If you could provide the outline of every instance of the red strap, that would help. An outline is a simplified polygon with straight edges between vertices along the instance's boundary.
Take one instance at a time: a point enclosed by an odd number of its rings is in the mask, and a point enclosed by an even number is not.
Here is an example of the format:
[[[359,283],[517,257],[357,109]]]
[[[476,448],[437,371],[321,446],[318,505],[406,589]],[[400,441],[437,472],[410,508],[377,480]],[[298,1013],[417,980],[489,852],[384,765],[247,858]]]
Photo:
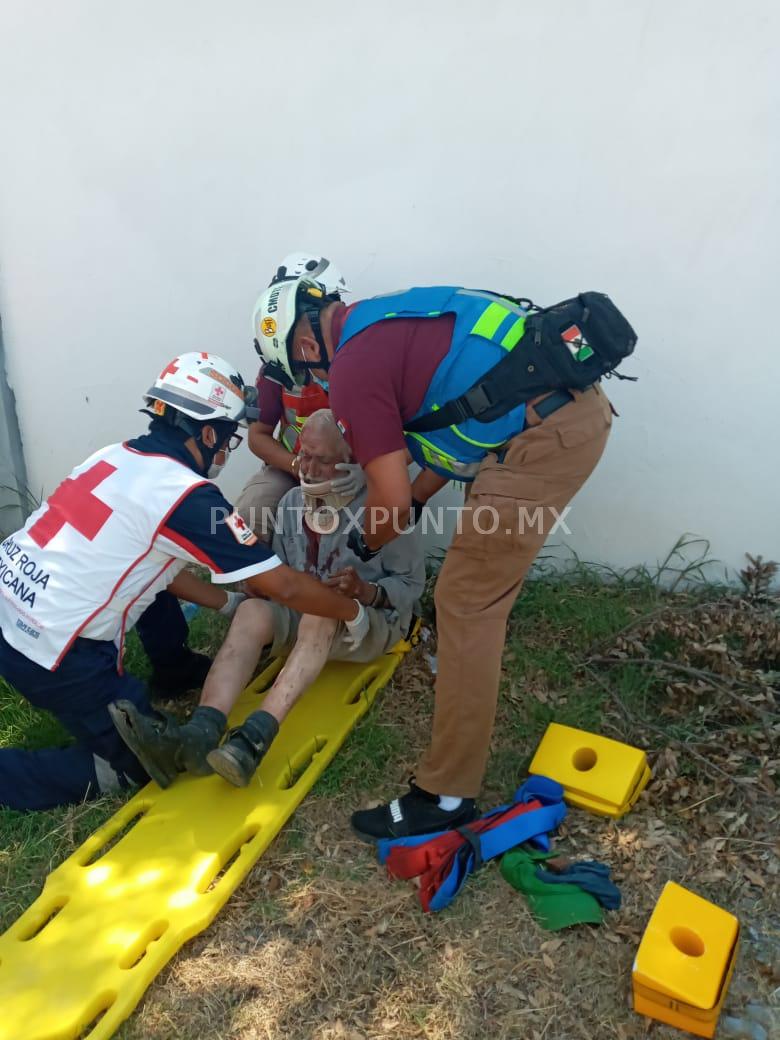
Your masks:
[[[386,865],[390,876],[402,879],[408,879],[432,872],[440,873],[442,869],[450,864],[453,857],[467,841],[457,830],[450,830],[426,842],[411,846],[394,845],[387,856]],[[542,803],[536,799],[527,803],[518,803],[503,811],[475,821],[467,825],[470,831],[477,834],[487,831],[522,814],[542,807]]]

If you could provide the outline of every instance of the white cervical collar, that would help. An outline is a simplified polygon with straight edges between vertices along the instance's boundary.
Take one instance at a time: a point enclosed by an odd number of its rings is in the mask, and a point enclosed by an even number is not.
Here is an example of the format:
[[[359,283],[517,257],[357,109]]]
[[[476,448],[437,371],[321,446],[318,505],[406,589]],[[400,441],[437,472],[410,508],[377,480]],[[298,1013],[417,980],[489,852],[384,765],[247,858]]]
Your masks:
[[[354,496],[339,494],[332,491],[332,480],[308,482],[301,474],[300,483],[303,496],[304,510],[304,521],[311,530],[318,534],[331,534],[337,529],[339,521],[339,511],[351,502]]]

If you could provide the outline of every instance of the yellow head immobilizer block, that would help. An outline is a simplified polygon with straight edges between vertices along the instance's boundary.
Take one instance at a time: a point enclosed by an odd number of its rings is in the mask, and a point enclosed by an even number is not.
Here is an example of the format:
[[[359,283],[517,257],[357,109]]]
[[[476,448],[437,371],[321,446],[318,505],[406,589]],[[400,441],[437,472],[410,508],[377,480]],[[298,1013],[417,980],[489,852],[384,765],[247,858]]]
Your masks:
[[[704,1037],[713,1037],[734,967],[738,947],[739,923],[735,916],[671,881],[666,884],[651,916],[638,950],[633,969],[633,989],[634,1011]]]
[[[601,815],[620,817],[632,808],[651,776],[645,753],[628,745],[585,731],[551,722],[529,767],[529,773],[546,776],[559,782],[564,788],[564,798],[569,803]]]

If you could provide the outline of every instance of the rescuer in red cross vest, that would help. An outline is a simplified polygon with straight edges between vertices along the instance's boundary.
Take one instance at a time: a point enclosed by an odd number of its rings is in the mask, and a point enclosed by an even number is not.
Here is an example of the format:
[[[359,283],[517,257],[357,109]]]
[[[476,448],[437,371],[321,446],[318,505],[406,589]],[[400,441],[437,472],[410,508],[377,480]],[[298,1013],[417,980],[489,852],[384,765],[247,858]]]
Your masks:
[[[231,616],[243,597],[219,586],[242,579],[251,593],[268,597],[305,614],[338,619],[346,625],[346,635],[357,647],[368,630],[365,608],[314,579],[285,566],[267,545],[260,542],[212,482],[242,438],[237,433],[255,396],[229,362],[206,352],[183,354],[165,367],[145,397],[151,422],[146,435],[99,450],[72,472],[24,526],[0,544],[0,675],[35,706],[49,710],[76,740],[70,747],[42,750],[0,749],[0,806],[30,810],[78,801],[147,781],[146,774],[113,725],[110,712],[118,699],[128,700],[143,714],[155,717],[142,682],[122,672],[124,636],[162,590]],[[225,727],[225,717],[207,707],[197,708],[187,729],[188,739],[182,748],[183,766],[214,746]],[[205,583],[183,569],[190,562],[209,567],[214,584]]]
[[[315,377],[291,386],[274,364],[262,364],[255,384],[258,391],[258,419],[249,426],[248,443],[251,450],[265,464],[247,483],[236,501],[236,510],[262,540],[271,541],[276,510],[283,495],[299,484],[298,442],[306,419],[317,411],[329,407],[327,385]],[[325,257],[299,252],[286,256],[275,273],[268,286],[280,285],[307,276],[323,284],[330,300],[339,301],[349,288],[339,269]],[[339,463],[339,475],[333,482],[333,493],[353,498],[365,487],[365,478],[359,464],[352,462]],[[260,311],[256,308],[253,318],[254,342],[258,355],[263,334],[260,325]]]

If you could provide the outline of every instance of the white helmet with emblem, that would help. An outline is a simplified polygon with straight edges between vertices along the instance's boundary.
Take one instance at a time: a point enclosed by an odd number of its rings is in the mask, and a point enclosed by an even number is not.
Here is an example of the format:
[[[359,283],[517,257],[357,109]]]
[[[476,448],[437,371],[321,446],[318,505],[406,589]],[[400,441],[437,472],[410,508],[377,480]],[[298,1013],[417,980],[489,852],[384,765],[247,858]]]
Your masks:
[[[290,281],[305,277],[318,282],[325,286],[326,292],[330,295],[338,295],[342,293],[351,291],[338,267],[326,258],[303,252],[296,252],[285,257],[269,283],[271,286],[280,282]]]
[[[255,347],[265,363],[264,375],[290,388],[294,385],[304,385],[308,377],[308,369],[321,367],[327,370],[329,363],[321,338],[318,315],[322,307],[333,301],[324,284],[303,277],[293,280],[281,281],[271,285],[261,294],[256,303],[253,315],[253,323],[255,335]],[[314,334],[320,344],[321,360],[313,363],[300,360],[292,361],[290,357],[293,330],[297,321],[303,314],[307,315],[312,323]]]
[[[253,387],[246,387],[240,374],[230,362],[214,354],[203,352],[189,352],[174,358],[162,371],[143,399],[155,415],[164,415],[168,407],[201,422],[222,421],[245,425],[247,420],[247,407],[253,405],[256,392]]]

